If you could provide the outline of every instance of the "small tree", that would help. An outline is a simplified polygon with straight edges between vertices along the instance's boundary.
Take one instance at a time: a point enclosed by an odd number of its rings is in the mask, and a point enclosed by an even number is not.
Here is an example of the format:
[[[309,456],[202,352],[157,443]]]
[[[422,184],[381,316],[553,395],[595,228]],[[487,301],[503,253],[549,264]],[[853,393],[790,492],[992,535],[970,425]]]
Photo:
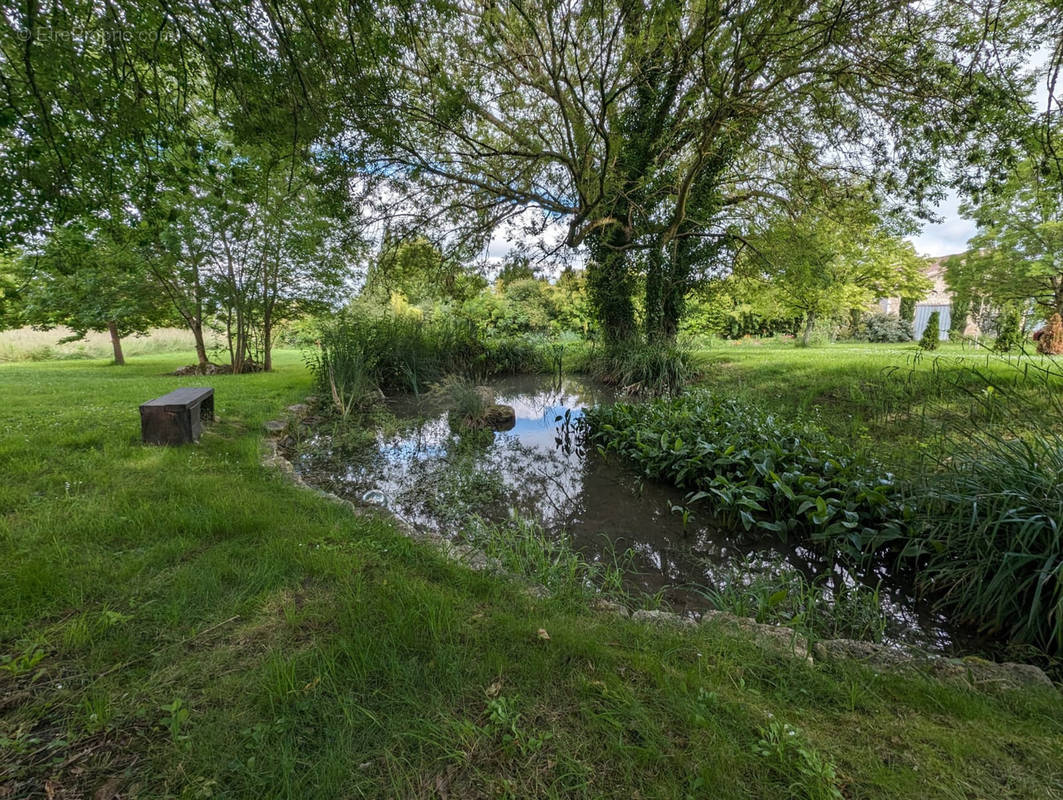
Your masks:
[[[1037,349],[1039,353],[1047,355],[1058,355],[1063,354],[1063,317],[1058,313],[1054,313],[1040,333],[1037,343]]]
[[[916,299],[909,297],[902,297],[900,301],[899,316],[902,321],[910,324],[914,322],[915,307]]]
[[[1008,352],[1017,348],[1021,349],[1024,337],[1022,330],[1022,315],[1017,306],[1009,305],[1004,308],[997,318],[996,323],[997,333],[994,348],[997,352]]]
[[[121,339],[131,334],[144,334],[153,326],[170,322],[171,315],[163,297],[147,282],[142,265],[132,252],[86,222],[56,228],[36,246],[25,251],[17,266],[20,288],[18,313],[21,321],[43,331],[64,325],[72,331],[59,341],[78,341],[89,332],[107,332],[110,337],[116,366],[125,364]]]
[[[920,340],[919,345],[923,350],[931,351],[937,349],[940,341],[940,311],[935,311],[930,314]]]

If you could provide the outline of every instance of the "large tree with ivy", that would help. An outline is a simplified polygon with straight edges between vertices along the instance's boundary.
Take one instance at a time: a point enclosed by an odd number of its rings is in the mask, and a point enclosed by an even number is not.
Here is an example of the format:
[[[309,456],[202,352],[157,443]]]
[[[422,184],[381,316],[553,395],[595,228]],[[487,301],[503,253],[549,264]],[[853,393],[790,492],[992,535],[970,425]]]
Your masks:
[[[450,203],[470,224],[491,225],[532,207],[565,230],[564,242],[589,252],[588,280],[595,309],[607,336],[620,339],[635,332],[634,294],[637,271],[644,271],[646,334],[671,337],[682,310],[682,300],[703,265],[730,253],[750,219],[800,200],[795,193],[815,175],[860,176],[882,195],[920,205],[940,185],[939,160],[964,148],[978,171],[1002,162],[985,154],[996,146],[1010,86],[986,78],[991,69],[1014,75],[1023,59],[1013,38],[1019,21],[1006,4],[938,1],[932,3],[746,0],[659,0],[648,3],[625,0],[504,0],[492,2],[440,3],[423,9],[413,22],[401,13],[387,18],[401,50],[385,67],[392,79],[377,101],[383,117],[402,120],[387,132],[383,157],[396,179],[408,177],[418,192],[435,192],[433,208]],[[289,53],[315,54],[319,63],[336,64],[329,82],[334,111],[353,98],[352,121],[364,110],[365,97],[348,86],[343,69],[358,41],[346,35],[348,18],[339,10],[333,15],[288,12]]]

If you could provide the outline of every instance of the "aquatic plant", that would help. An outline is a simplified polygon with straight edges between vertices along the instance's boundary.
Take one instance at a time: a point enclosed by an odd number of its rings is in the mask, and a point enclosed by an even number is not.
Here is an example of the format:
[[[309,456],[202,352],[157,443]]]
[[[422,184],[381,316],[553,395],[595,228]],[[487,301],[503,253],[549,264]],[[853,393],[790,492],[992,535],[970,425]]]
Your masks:
[[[615,596],[623,594],[623,573],[629,569],[630,554],[626,553],[599,561],[589,561],[573,547],[568,536],[552,536],[538,523],[515,514],[503,524],[492,524],[478,518],[465,528],[465,537],[489,557],[497,560],[506,571],[536,581],[558,598],[569,599],[596,594]]]
[[[585,354],[576,369],[607,385],[616,387],[625,395],[657,396],[676,393],[697,376],[697,372],[691,351],[680,344],[662,341],[648,343],[638,339],[630,339],[604,345]]]
[[[334,412],[343,418],[362,405],[376,385],[363,342],[349,324],[348,320],[342,318],[333,324],[325,326],[320,332],[317,348],[305,353],[305,362],[314,377],[318,396],[326,400]]]
[[[895,552],[899,561],[916,567],[917,583],[924,593],[938,597],[941,606],[960,619],[988,633],[1005,634],[1012,642],[1031,644],[1052,653],[1063,653],[1063,438],[1052,433],[1008,439],[986,433],[972,436],[942,469],[926,472],[909,488],[916,516],[906,533],[882,534],[871,551]]]
[[[431,399],[446,409],[455,418],[463,424],[471,424],[480,419],[485,408],[491,401],[473,382],[464,376],[448,375],[431,386],[428,394]]]
[[[878,588],[848,581],[842,576],[830,571],[811,579],[795,568],[784,563],[757,564],[747,559],[714,574],[714,585],[699,589],[716,608],[739,616],[754,618],[757,622],[789,626],[810,637],[827,639],[844,638],[881,642],[887,632],[888,618],[883,609]]]
[[[550,363],[545,342],[526,338],[484,338],[469,322],[443,317],[424,320],[416,317],[390,314],[374,317],[347,312],[322,325],[316,349],[305,358],[317,381],[318,394],[332,399],[341,413],[358,404],[355,398],[374,388],[386,393],[411,392],[419,394],[449,374],[464,375],[475,380],[506,374],[549,371]]]
[[[893,476],[854,448],[809,425],[790,422],[736,400],[720,398],[702,390],[673,398],[638,404],[623,403],[592,409],[585,414],[591,441],[604,451],[613,452],[636,463],[646,476],[664,480],[691,491],[687,502],[708,502],[716,512],[743,526],[787,535],[812,535],[850,553],[861,553],[865,540],[883,528],[897,527],[904,515]]]

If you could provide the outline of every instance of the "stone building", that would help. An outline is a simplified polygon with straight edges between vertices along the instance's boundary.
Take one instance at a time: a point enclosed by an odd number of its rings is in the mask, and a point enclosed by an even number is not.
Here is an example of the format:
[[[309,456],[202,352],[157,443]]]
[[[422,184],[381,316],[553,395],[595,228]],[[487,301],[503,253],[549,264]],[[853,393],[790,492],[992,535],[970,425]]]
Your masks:
[[[951,324],[952,296],[945,281],[945,262],[953,256],[945,256],[928,260],[925,274],[932,282],[933,286],[926,296],[916,301],[913,325],[913,331],[915,339],[921,338],[931,313],[939,311],[939,339],[947,340]],[[901,297],[890,297],[879,300],[879,309],[886,314],[900,315]],[[977,336],[980,332],[978,326],[968,318],[963,331],[965,336]]]

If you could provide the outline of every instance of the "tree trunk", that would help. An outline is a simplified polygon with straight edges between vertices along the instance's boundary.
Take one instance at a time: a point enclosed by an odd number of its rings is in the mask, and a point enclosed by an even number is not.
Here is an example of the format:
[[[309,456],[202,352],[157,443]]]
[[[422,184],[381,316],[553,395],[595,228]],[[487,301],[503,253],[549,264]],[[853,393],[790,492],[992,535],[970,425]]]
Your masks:
[[[271,352],[272,338],[272,317],[271,308],[267,305],[263,313],[263,340],[262,344],[263,356],[263,360],[262,369],[267,372],[272,371],[272,356]]]
[[[815,313],[810,311],[806,314],[806,318],[802,342],[804,346],[809,346],[815,323]]]
[[[635,332],[635,322],[630,271],[628,267],[626,251],[621,249],[627,242],[627,235],[621,226],[615,225],[607,231],[589,238],[588,243],[591,259],[587,268],[587,284],[592,306],[607,342],[614,343],[630,338]]]
[[[201,322],[197,320],[189,326],[193,333],[198,364],[201,369],[205,369],[208,363],[207,355]]]
[[[110,335],[114,356],[114,361],[115,365],[125,365],[124,355],[122,348],[121,339],[118,332],[117,324],[114,320],[108,323],[108,331]]]

